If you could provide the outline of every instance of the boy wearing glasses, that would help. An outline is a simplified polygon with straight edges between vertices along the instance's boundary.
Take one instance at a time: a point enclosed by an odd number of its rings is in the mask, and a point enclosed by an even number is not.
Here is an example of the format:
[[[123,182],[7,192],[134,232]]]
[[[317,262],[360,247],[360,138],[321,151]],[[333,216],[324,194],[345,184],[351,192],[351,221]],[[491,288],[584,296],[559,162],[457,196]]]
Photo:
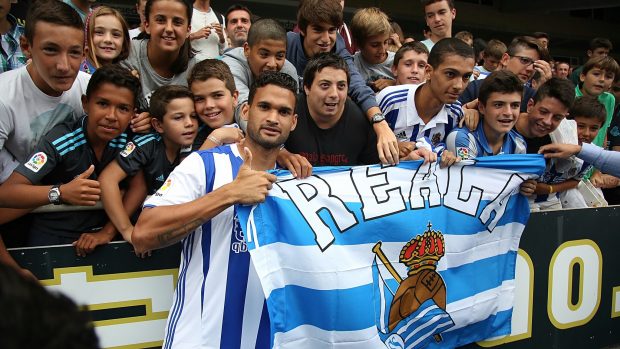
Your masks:
[[[537,71],[542,77],[540,85],[552,77],[552,72],[551,67],[548,62],[548,51],[542,47],[537,39],[527,36],[520,36],[513,39],[508,48],[507,52],[502,55],[500,62],[501,69],[506,69],[517,75],[520,80],[525,83],[531,79]],[[468,88],[459,96],[459,101],[464,104],[477,100],[481,85],[483,80],[476,80],[469,83]],[[525,112],[527,107],[527,102],[535,95],[535,90],[528,86],[524,86],[523,96],[521,104],[521,112]]]

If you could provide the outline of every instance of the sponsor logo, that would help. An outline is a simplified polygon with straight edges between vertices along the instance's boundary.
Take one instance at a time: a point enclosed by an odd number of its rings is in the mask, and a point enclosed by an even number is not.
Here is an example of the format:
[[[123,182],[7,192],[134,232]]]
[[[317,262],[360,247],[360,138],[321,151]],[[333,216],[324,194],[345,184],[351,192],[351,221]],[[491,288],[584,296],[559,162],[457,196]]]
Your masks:
[[[154,195],[157,196],[163,196],[170,188],[172,184],[172,181],[169,177],[165,182]]]
[[[456,155],[462,159],[469,159],[469,149],[466,147],[458,147],[457,149],[457,153]]]
[[[119,154],[123,157],[126,157],[132,153],[135,149],[136,147],[134,143],[132,142],[128,142],[125,147],[123,151]]]
[[[25,167],[36,173],[45,165],[48,159],[48,158],[46,154],[42,152],[37,152],[39,153],[34,154],[30,159],[25,165]]]

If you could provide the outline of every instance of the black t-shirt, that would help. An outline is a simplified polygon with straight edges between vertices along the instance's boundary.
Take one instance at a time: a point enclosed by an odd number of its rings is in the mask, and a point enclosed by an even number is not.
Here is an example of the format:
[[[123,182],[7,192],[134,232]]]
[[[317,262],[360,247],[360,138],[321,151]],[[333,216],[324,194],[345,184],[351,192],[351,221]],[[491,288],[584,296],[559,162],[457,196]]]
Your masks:
[[[371,125],[359,107],[351,100],[347,99],[341,118],[331,129],[320,129],[309,114],[306,97],[304,94],[299,94],[297,100],[297,111],[298,116],[297,127],[290,135],[285,144],[286,149],[290,152],[302,155],[314,166],[348,166],[368,164],[374,164],[379,162],[376,144],[376,135]]]
[[[88,178],[95,180],[104,168],[125,148],[128,136],[124,133],[109,142],[102,155],[101,161],[98,161],[87,139],[87,117],[84,116],[77,120],[57,125],[41,138],[32,155],[27,162],[19,165],[15,170],[24,176],[34,184],[51,185],[68,183],[88,169],[92,163],[95,167],[95,172]],[[98,230],[108,221],[104,210],[88,210],[82,211],[58,212],[33,214],[31,233],[45,233],[60,236],[78,238],[81,233]]]
[[[172,171],[191,150],[189,147],[182,149],[173,162],[169,161],[166,155],[166,151],[165,144],[162,137],[156,133],[149,134],[135,137],[117,157],[117,161],[119,165],[129,176],[133,176],[141,169],[143,170],[147,186],[147,191],[150,196],[157,191],[163,184],[165,180]]]
[[[608,129],[608,134],[607,136],[610,149],[616,146],[620,146],[620,105],[618,105],[615,110],[612,120]]]
[[[541,147],[545,145],[550,144],[552,143],[551,138],[548,134],[546,136],[534,138],[528,138],[524,137],[527,147],[527,154],[537,154],[540,148]]]

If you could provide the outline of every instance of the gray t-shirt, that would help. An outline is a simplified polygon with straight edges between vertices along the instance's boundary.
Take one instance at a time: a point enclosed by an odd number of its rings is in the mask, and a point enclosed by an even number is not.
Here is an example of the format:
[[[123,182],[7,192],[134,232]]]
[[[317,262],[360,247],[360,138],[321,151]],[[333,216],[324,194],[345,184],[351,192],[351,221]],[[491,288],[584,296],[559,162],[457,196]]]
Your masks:
[[[142,95],[140,99],[140,109],[144,111],[148,110],[152,93],[159,87],[167,85],[180,85],[187,86],[187,72],[191,70],[195,63],[195,61],[192,57],[189,61],[187,69],[181,73],[177,74],[170,78],[163,77],[156,73],[148,60],[147,51],[147,46],[148,40],[131,40],[130,56],[120,64],[131,70],[136,70],[139,75],[142,91]]]
[[[394,77],[392,73],[391,68],[393,64],[395,53],[388,51],[388,55],[385,61],[381,63],[377,64],[370,64],[364,60],[359,51],[353,55],[355,65],[362,76],[364,80],[367,84],[375,81],[381,79],[389,79],[394,80]]]

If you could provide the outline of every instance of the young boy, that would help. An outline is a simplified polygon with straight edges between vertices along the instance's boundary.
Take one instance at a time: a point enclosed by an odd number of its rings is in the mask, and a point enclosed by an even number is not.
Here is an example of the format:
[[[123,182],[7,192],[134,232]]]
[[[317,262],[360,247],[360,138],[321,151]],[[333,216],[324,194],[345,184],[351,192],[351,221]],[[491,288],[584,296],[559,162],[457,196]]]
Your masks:
[[[0,86],[5,86],[4,92],[0,94],[0,183],[6,180],[18,164],[25,162],[40,139],[44,135],[53,127],[60,123],[78,118],[83,112],[80,99],[86,89],[90,75],[79,71],[80,65],[84,58],[84,32],[81,18],[70,6],[59,1],[45,1],[31,7],[27,17],[25,31],[26,43],[25,52],[31,56],[32,64],[0,74]]]
[[[126,241],[130,241],[131,233],[133,229],[129,216],[123,208],[121,191],[119,185],[126,177],[136,175],[139,171],[143,172],[146,183],[146,194],[151,195],[164,184],[165,180],[172,171],[190,151],[198,129],[198,120],[194,108],[194,102],[192,93],[187,87],[176,85],[161,86],[153,93],[149,110],[153,127],[158,133],[138,136],[128,143],[125,148],[102,172],[100,178],[100,183],[104,208],[110,220]]]
[[[479,100],[479,108],[482,120],[474,131],[470,131],[466,128],[457,128],[448,135],[446,141],[447,149],[454,153],[462,159],[467,159],[502,154],[526,154],[526,143],[522,136],[513,130],[519,116],[523,88],[522,84],[516,75],[508,71],[498,71],[490,74],[481,85]]]
[[[238,91],[238,102],[235,114],[235,120],[240,125],[241,129],[245,130],[245,123],[240,116],[240,112],[242,107],[247,101],[250,88],[253,82],[262,72],[269,71],[280,71],[289,75],[297,81],[298,77],[295,67],[290,62],[286,60],[287,38],[285,29],[276,21],[272,19],[262,19],[257,21],[250,27],[247,39],[243,46],[229,50],[225,53],[222,59],[229,67],[234,77],[234,83]]]
[[[332,52],[342,57],[349,67],[350,78],[349,87],[349,96],[364,112],[369,121],[373,123],[373,127],[378,139],[377,145],[379,157],[382,163],[394,164],[398,162],[398,144],[377,103],[374,92],[365,82],[357,70],[352,58],[347,50],[343,39],[338,34],[338,29],[343,23],[342,7],[337,0],[302,0],[299,6],[297,16],[300,33],[288,32],[287,37],[287,58],[296,68],[298,75],[302,76],[308,60],[323,52]]]
[[[29,160],[19,165],[10,177],[0,188],[0,206],[15,208],[33,208],[48,204],[94,205],[99,199],[100,190],[97,178],[105,166],[110,162],[125,148],[127,137],[124,132],[133,116],[140,90],[140,81],[128,71],[120,67],[112,65],[101,68],[92,76],[85,95],[82,99],[86,115],[76,120],[57,125],[40,140]],[[99,210],[84,211],[41,213],[34,215],[29,237],[29,246],[68,244],[75,243],[79,256],[98,245],[109,242],[114,236],[116,232],[113,226],[107,222],[105,212]],[[134,209],[140,202],[134,202]]]
[[[482,53],[482,55],[484,62],[481,66],[474,66],[474,75],[472,75],[472,80],[481,80],[486,78],[490,74],[498,68],[500,61],[507,50],[506,45],[502,42],[495,39],[491,39]]]
[[[188,85],[194,96],[194,107],[200,120],[198,132],[193,145],[194,150],[202,150],[225,144],[230,144],[238,142],[244,137],[243,131],[234,123],[234,114],[238,99],[239,93],[236,89],[235,81],[230,69],[224,62],[214,59],[209,59],[199,62],[192,70],[188,78]]]
[[[594,139],[592,143],[603,148],[608,127],[612,121],[615,104],[615,99],[614,95],[608,92],[620,70],[618,63],[611,57],[607,56],[591,58],[584,66],[580,76],[580,84],[575,89],[576,97],[586,96],[592,96],[597,98],[606,107],[606,120],[599,131],[598,135]]]
[[[395,85],[412,84],[420,84],[426,82],[425,70],[428,60],[429,52],[425,45],[418,41],[403,44],[395,54],[392,67],[391,66],[392,73],[396,80]]]
[[[395,84],[394,77],[391,70],[393,63],[395,53],[387,50],[389,40],[391,31],[391,26],[387,15],[379,9],[375,7],[359,9],[353,17],[351,23],[351,30],[355,44],[360,50],[353,55],[354,62],[357,69],[368,86],[369,86],[375,91],[379,91],[388,86],[392,86]]]
[[[377,95],[378,102],[399,142],[399,147],[413,149],[412,143],[416,143],[416,147],[429,147],[438,152],[444,149],[444,139],[457,124],[463,114],[461,106],[457,101],[458,97],[466,87],[474,67],[474,54],[472,48],[462,41],[455,38],[448,38],[438,41],[431,51],[426,69],[426,73],[429,78],[424,84],[395,86],[386,88]]]

